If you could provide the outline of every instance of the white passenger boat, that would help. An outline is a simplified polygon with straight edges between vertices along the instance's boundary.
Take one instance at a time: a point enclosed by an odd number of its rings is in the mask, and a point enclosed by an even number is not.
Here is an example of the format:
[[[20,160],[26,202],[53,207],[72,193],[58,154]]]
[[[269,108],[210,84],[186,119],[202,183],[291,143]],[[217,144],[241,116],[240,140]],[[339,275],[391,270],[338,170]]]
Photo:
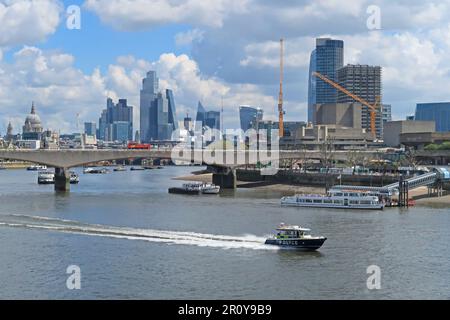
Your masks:
[[[184,183],[181,188],[177,187],[171,188],[169,188],[169,193],[186,194],[195,194],[193,195],[204,194],[208,195],[211,194],[218,194],[220,191],[220,186],[217,186],[213,184],[207,183],[200,183],[197,182],[193,183]]]
[[[358,209],[365,209],[382,210],[385,205],[377,196],[370,195],[366,193],[358,192],[331,191],[326,195],[317,195],[313,194],[303,195],[297,195],[289,197],[283,197],[280,204],[288,206],[306,207],[329,208]]]
[[[38,184],[53,184],[55,180],[55,176],[53,172],[47,171],[40,171],[38,174]]]

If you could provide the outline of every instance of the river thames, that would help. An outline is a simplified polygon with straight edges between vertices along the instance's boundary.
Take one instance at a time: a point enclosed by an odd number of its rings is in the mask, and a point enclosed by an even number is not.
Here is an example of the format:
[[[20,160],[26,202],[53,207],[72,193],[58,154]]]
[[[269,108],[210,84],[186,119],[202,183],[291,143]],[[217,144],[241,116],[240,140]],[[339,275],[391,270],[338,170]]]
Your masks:
[[[371,299],[450,298],[450,203],[448,208],[413,207],[409,209],[387,208],[383,211],[354,211],[296,208],[282,208],[279,203],[282,192],[253,189],[226,191],[217,196],[189,196],[168,194],[167,188],[182,184],[170,178],[190,174],[194,167],[167,167],[161,170],[114,172],[102,175],[87,175],[78,170],[81,184],[72,186],[69,194],[55,194],[52,185],[37,185],[37,173],[23,170],[0,170],[0,299],[110,299]],[[307,253],[278,249],[263,244],[266,236],[281,222],[312,228],[313,235],[325,235],[328,239],[319,252]],[[79,266],[81,271],[81,290],[68,290],[66,268],[71,265]],[[379,266],[381,271],[381,290],[367,289],[367,268],[371,265]]]

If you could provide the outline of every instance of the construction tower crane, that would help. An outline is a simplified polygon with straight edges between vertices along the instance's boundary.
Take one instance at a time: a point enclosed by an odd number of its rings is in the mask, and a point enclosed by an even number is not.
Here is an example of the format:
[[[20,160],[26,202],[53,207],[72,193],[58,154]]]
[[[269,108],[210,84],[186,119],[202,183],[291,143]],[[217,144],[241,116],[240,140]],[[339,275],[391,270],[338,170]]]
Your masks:
[[[319,78],[332,86],[337,89],[359,102],[363,105],[368,107],[370,111],[370,126],[371,132],[374,138],[376,138],[376,121],[377,107],[380,102],[380,97],[378,96],[377,95],[376,100],[373,105],[356,95],[352,93],[346,89],[335,82],[329,79],[323,75],[317,72],[313,72],[313,75]]]
[[[280,138],[284,136],[284,124],[283,119],[284,115],[283,104],[283,76],[284,56],[284,39],[280,39],[280,79],[279,98],[278,103],[279,123],[279,136]]]

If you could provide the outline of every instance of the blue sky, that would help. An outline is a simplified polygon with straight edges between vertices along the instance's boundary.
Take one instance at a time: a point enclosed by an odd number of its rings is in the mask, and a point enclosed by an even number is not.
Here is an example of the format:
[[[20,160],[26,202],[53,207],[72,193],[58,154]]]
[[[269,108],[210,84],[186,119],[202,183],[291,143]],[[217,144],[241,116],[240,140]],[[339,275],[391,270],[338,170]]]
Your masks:
[[[96,121],[109,95],[112,99],[127,98],[135,108],[135,123],[139,116],[139,92],[142,78],[148,70],[155,69],[159,75],[161,89],[169,88],[174,91],[179,121],[187,112],[194,113],[199,99],[207,108],[218,110],[223,96],[225,124],[229,127],[238,127],[238,106],[242,104],[260,106],[264,111],[266,119],[276,119],[278,87],[278,42],[280,37],[285,38],[285,107],[287,120],[306,120],[306,109],[309,56],[316,37],[326,36],[345,40],[345,63],[380,65],[383,69],[383,102],[392,104],[394,119],[401,119],[414,112],[416,102],[449,101],[450,97],[447,86],[450,80],[450,0],[432,0],[425,2],[417,0],[347,0],[344,5],[339,0],[208,0],[0,0],[0,134],[4,133],[9,120],[19,132],[33,99],[46,127],[67,132],[75,130],[77,113],[82,121]],[[66,25],[65,7],[75,4],[81,6],[81,30],[67,30]],[[381,30],[370,30],[367,26],[367,8],[375,4],[380,10]]]

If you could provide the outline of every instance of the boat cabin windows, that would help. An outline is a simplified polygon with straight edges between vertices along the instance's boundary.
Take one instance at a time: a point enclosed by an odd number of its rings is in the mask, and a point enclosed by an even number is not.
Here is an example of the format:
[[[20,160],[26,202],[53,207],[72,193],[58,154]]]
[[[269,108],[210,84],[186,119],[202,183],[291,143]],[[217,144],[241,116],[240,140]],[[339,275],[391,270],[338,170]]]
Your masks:
[[[303,231],[293,230],[278,230],[277,233],[277,237],[278,239],[295,238],[299,238],[299,237],[303,236],[304,232]]]

